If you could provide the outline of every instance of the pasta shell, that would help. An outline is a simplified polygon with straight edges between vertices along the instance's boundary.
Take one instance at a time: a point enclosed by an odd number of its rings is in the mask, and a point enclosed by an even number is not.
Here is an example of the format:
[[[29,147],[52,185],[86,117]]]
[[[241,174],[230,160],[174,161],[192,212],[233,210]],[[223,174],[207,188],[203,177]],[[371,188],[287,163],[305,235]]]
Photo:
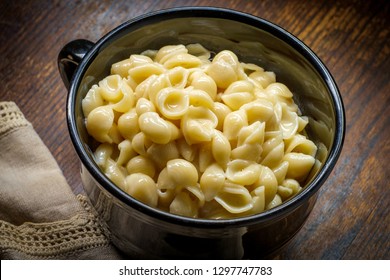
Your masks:
[[[122,81],[121,86],[122,97],[118,102],[113,105],[113,109],[118,112],[124,113],[129,111],[134,105],[135,99],[133,91],[129,85],[124,81]]]
[[[259,143],[256,143],[252,144],[245,144],[238,146],[232,150],[231,154],[231,158],[234,159],[241,159],[255,162],[259,162],[261,158],[262,151],[262,147]]]
[[[158,197],[156,185],[152,178],[144,174],[140,173],[134,173],[126,177],[126,186],[125,191],[133,197],[142,202],[152,207],[156,207],[158,202]]]
[[[188,50],[184,47],[186,46],[179,44],[181,45],[168,45],[163,47],[159,49],[155,57],[155,61],[161,63],[159,64],[163,64],[170,58],[176,56],[180,54],[184,54],[188,53]]]
[[[166,75],[171,87],[180,88],[182,89],[186,87],[188,79],[189,73],[190,72],[186,69],[182,67],[179,66],[172,69],[171,69],[164,74]]]
[[[118,144],[119,154],[117,161],[117,164],[120,165],[124,165],[132,158],[137,155],[133,148],[132,147],[131,141],[126,139],[127,140],[124,140],[120,143]]]
[[[190,102],[190,98],[187,92],[181,89],[171,88],[165,88],[160,91],[157,95],[156,102],[157,107],[163,116],[168,119],[175,120],[181,119],[181,118],[187,111],[189,107]]]
[[[96,149],[94,153],[94,159],[96,163],[100,168],[104,170],[109,159],[113,153],[113,149],[114,150],[112,145],[107,143],[101,143]]]
[[[223,131],[223,127],[225,118],[228,114],[232,112],[232,110],[226,105],[220,102],[214,102],[212,111],[216,116],[218,120],[218,122],[216,128],[217,129],[221,131]]]
[[[195,106],[201,106],[212,110],[214,106],[214,102],[212,98],[206,92],[202,90],[192,89],[194,90],[189,91],[189,99],[190,105]]]
[[[163,119],[155,112],[146,112],[139,116],[139,121],[138,119],[140,129],[145,135],[148,138],[155,143],[162,144],[166,144],[171,141],[171,130],[168,122]]]
[[[276,82],[276,77],[274,73],[275,72],[264,71],[256,71],[250,74],[249,77],[250,78],[258,83],[262,88],[266,88],[269,85]]]
[[[190,75],[189,80],[189,85],[193,87],[195,89],[201,90],[207,93],[214,102],[216,100],[217,92],[217,86],[215,82],[212,78],[202,71],[195,71]]]
[[[238,141],[237,145],[239,146],[245,144],[259,144],[259,145],[263,144],[265,135],[265,123],[259,122],[261,121],[257,121],[248,126],[243,127],[239,132],[238,137]]]
[[[271,202],[266,205],[266,210],[272,209],[273,208],[282,204],[282,200],[280,196],[277,194]]]
[[[227,138],[229,140],[236,140],[238,139],[238,135],[240,131],[243,127],[247,126],[248,124],[247,116],[243,110],[238,110],[240,111],[234,111],[230,113],[225,117],[224,122],[223,129],[223,133]]]
[[[107,159],[106,166],[104,172],[107,177],[116,185],[121,189],[124,190],[126,189],[126,185],[125,176],[126,176],[125,169],[117,165],[115,161],[111,159]]]
[[[211,149],[213,157],[214,157],[215,161],[223,167],[225,167],[226,166],[230,159],[231,151],[231,147],[230,143],[223,133],[215,129],[215,133],[213,138],[212,141]]]
[[[129,58],[128,58],[115,63],[111,66],[111,74],[115,74],[119,75],[123,78],[126,78],[128,75],[128,71],[130,68],[132,64],[132,60]]]
[[[167,171],[168,175],[177,186],[194,186],[197,184],[198,180],[198,172],[194,165],[191,163],[185,160],[181,159],[174,159],[167,162]]]
[[[254,183],[259,177],[261,170],[260,165],[255,162],[240,159],[236,159],[229,162],[227,166],[226,173],[226,177],[231,181],[237,184],[244,185],[250,185]]]
[[[122,137],[126,139],[132,140],[135,135],[140,131],[138,123],[138,115],[136,112],[135,108],[134,108],[128,112],[121,115],[118,120],[118,130]]]
[[[287,173],[287,177],[290,178],[295,179],[300,182],[304,180],[309,173],[313,166],[315,162],[315,158],[309,155],[298,153],[297,153],[292,152],[287,154],[283,157],[283,160],[287,161],[289,163],[289,167]]]
[[[122,77],[118,75],[110,75],[105,78],[101,81],[99,82],[99,86],[101,90],[100,93],[104,100],[109,101],[115,102],[119,101],[122,96],[121,87],[122,81]]]
[[[129,77],[131,77],[138,85],[149,77],[153,75],[158,75],[163,73],[164,71],[163,67],[156,63],[144,63],[131,68],[128,72]]]
[[[187,112],[181,120],[181,126],[183,134],[187,142],[191,145],[197,143],[207,142],[211,140],[214,134],[214,129],[218,123],[218,119],[212,111],[207,108],[203,107],[198,107],[190,106]]]
[[[251,189],[256,189],[261,186],[264,186],[264,188],[265,204],[266,204],[270,203],[274,198],[277,192],[278,184],[277,180],[274,174],[271,169],[265,166],[259,165],[260,169],[259,175],[256,181],[251,187]]]
[[[103,106],[104,102],[100,92],[101,88],[96,85],[93,85],[91,89],[88,91],[86,95],[82,101],[82,108],[84,116],[87,117],[92,110],[98,107]]]
[[[196,218],[198,215],[198,206],[196,202],[192,200],[188,192],[180,192],[180,193],[176,195],[169,207],[169,211],[174,214],[190,217]]]
[[[287,139],[290,141],[286,141],[286,147],[285,152],[286,154],[291,152],[302,153],[309,155],[313,157],[315,156],[317,151],[317,147],[312,141],[308,139],[304,136],[299,134],[295,134],[291,139]]]
[[[145,113],[150,112],[156,112],[156,108],[154,104],[149,100],[145,98],[141,97],[143,98],[139,98],[136,105],[136,112],[139,116]]]
[[[170,160],[179,158],[179,151],[177,146],[175,142],[173,141],[170,142],[166,144],[158,144],[154,143],[148,148],[147,153],[148,157],[152,159],[160,170],[165,167],[168,161]]]
[[[96,140],[102,143],[106,142],[111,144],[113,141],[109,135],[109,130],[113,127],[114,121],[114,114],[112,108],[109,106],[101,106],[92,110],[88,116],[86,122],[86,127],[89,134]]]
[[[225,180],[225,174],[223,169],[218,164],[214,163],[214,164],[209,165],[202,175],[200,179],[200,187],[204,194],[205,200],[207,201],[211,201],[219,192],[223,187]]]
[[[156,173],[156,169],[154,165],[154,163],[151,159],[147,157],[142,155],[138,155],[131,158],[126,165],[126,168],[129,174],[137,173],[141,173],[147,175],[153,179]]]
[[[252,201],[252,197],[246,188],[240,185],[227,182],[226,181],[222,189],[215,198],[215,199],[221,206],[229,212],[236,214],[245,212],[249,210],[253,207]]]
[[[198,208],[203,206],[205,202],[205,197],[201,189],[200,188],[199,184],[192,186],[188,186],[184,188],[194,197],[195,198],[196,198],[195,200],[197,200],[197,204]],[[192,199],[193,200],[194,202],[194,199]]]
[[[266,207],[265,200],[265,188],[264,186],[260,186],[251,192],[252,198],[252,204],[253,206],[247,214],[254,214],[259,213],[265,210],[265,205]]]
[[[241,110],[245,111],[247,118],[249,124],[251,124],[258,121],[262,122],[266,122],[273,116],[274,112],[273,104],[269,101],[265,99],[257,99],[244,105],[240,108]]]

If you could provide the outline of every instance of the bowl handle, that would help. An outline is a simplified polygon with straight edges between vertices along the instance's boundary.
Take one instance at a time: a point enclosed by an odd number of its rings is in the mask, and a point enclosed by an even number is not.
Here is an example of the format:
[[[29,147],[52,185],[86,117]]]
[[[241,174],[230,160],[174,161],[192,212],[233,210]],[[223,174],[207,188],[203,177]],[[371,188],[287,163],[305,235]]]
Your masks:
[[[68,91],[70,87],[70,82],[79,64],[87,52],[95,45],[93,42],[83,39],[78,39],[72,41],[68,43],[63,47],[59,53],[57,61],[58,66],[61,77]]]

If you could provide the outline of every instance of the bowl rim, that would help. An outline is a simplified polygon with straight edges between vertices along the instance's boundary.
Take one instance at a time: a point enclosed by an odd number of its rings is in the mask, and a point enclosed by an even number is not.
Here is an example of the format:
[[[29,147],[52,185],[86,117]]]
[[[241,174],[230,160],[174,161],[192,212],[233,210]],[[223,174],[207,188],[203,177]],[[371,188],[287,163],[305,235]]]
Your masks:
[[[165,9],[147,13],[124,22],[101,37],[81,61],[71,79],[67,102],[67,122],[71,140],[81,162],[101,187],[122,203],[131,207],[152,218],[180,225],[201,228],[241,227],[259,223],[263,224],[278,220],[301,205],[318,191],[332,171],[341,152],[344,140],[345,130],[345,115],[343,102],[339,90],[333,77],[325,65],[315,53],[299,39],[278,25],[262,18],[236,10],[216,7],[189,6]],[[211,219],[184,217],[151,207],[131,197],[114,184],[101,172],[96,164],[89,156],[77,131],[75,108],[75,102],[78,90],[85,71],[104,46],[112,40],[121,31],[130,27],[140,27],[163,20],[179,18],[217,18],[244,23],[266,31],[289,44],[305,58],[311,64],[321,77],[329,90],[335,113],[335,137],[326,160],[316,176],[300,193],[276,207],[257,214],[229,219]]]

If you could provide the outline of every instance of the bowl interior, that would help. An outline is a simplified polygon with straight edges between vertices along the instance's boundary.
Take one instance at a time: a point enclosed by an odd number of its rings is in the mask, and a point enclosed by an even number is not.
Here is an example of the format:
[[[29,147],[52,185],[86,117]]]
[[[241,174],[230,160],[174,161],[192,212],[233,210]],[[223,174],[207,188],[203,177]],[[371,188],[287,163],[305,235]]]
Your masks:
[[[275,72],[277,81],[286,84],[293,93],[295,101],[304,115],[309,116],[309,124],[306,129],[309,136],[318,146],[317,163],[313,169],[306,183],[306,189],[291,200],[298,200],[308,192],[318,187],[330,172],[337,158],[342,143],[343,133],[343,111],[337,88],[331,76],[320,60],[304,45],[294,37],[279,27],[258,18],[236,12],[228,11],[223,12],[212,9],[184,9],[162,13],[128,22],[120,26],[101,39],[92,50],[87,54],[76,73],[73,88],[70,93],[74,106],[73,118],[75,123],[76,134],[80,137],[80,145],[85,157],[83,164],[87,162],[95,171],[99,168],[94,164],[92,154],[89,147],[90,139],[86,131],[81,106],[81,102],[91,86],[97,83],[110,73],[110,67],[113,63],[127,58],[132,54],[138,54],[148,49],[158,49],[166,45],[199,43],[208,49],[216,52],[227,49],[236,53],[240,61],[259,65],[266,70]]]

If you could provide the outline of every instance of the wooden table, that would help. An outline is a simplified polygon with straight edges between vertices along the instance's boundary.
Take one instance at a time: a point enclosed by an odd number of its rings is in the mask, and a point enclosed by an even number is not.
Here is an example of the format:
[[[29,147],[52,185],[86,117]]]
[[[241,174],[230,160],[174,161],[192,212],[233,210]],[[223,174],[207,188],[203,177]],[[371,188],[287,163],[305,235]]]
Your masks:
[[[279,259],[390,259],[390,139],[390,59],[390,5],[388,1],[284,1],[280,0],[258,1],[194,1],[190,0],[182,1],[58,1],[23,1],[1,0],[0,8],[0,101],[15,101],[54,156],[75,193],[82,192],[82,187],[79,172],[80,164],[70,141],[65,118],[67,92],[60,78],[57,68],[57,55],[64,44],[76,38],[82,38],[95,41],[122,22],[151,11],[182,5],[201,5],[220,6],[250,13],[271,21],[283,27],[299,38],[317,53],[330,70],[339,86],[346,108],[347,130],[344,147],[337,165],[322,189],[317,203],[307,223],[281,255]]]

